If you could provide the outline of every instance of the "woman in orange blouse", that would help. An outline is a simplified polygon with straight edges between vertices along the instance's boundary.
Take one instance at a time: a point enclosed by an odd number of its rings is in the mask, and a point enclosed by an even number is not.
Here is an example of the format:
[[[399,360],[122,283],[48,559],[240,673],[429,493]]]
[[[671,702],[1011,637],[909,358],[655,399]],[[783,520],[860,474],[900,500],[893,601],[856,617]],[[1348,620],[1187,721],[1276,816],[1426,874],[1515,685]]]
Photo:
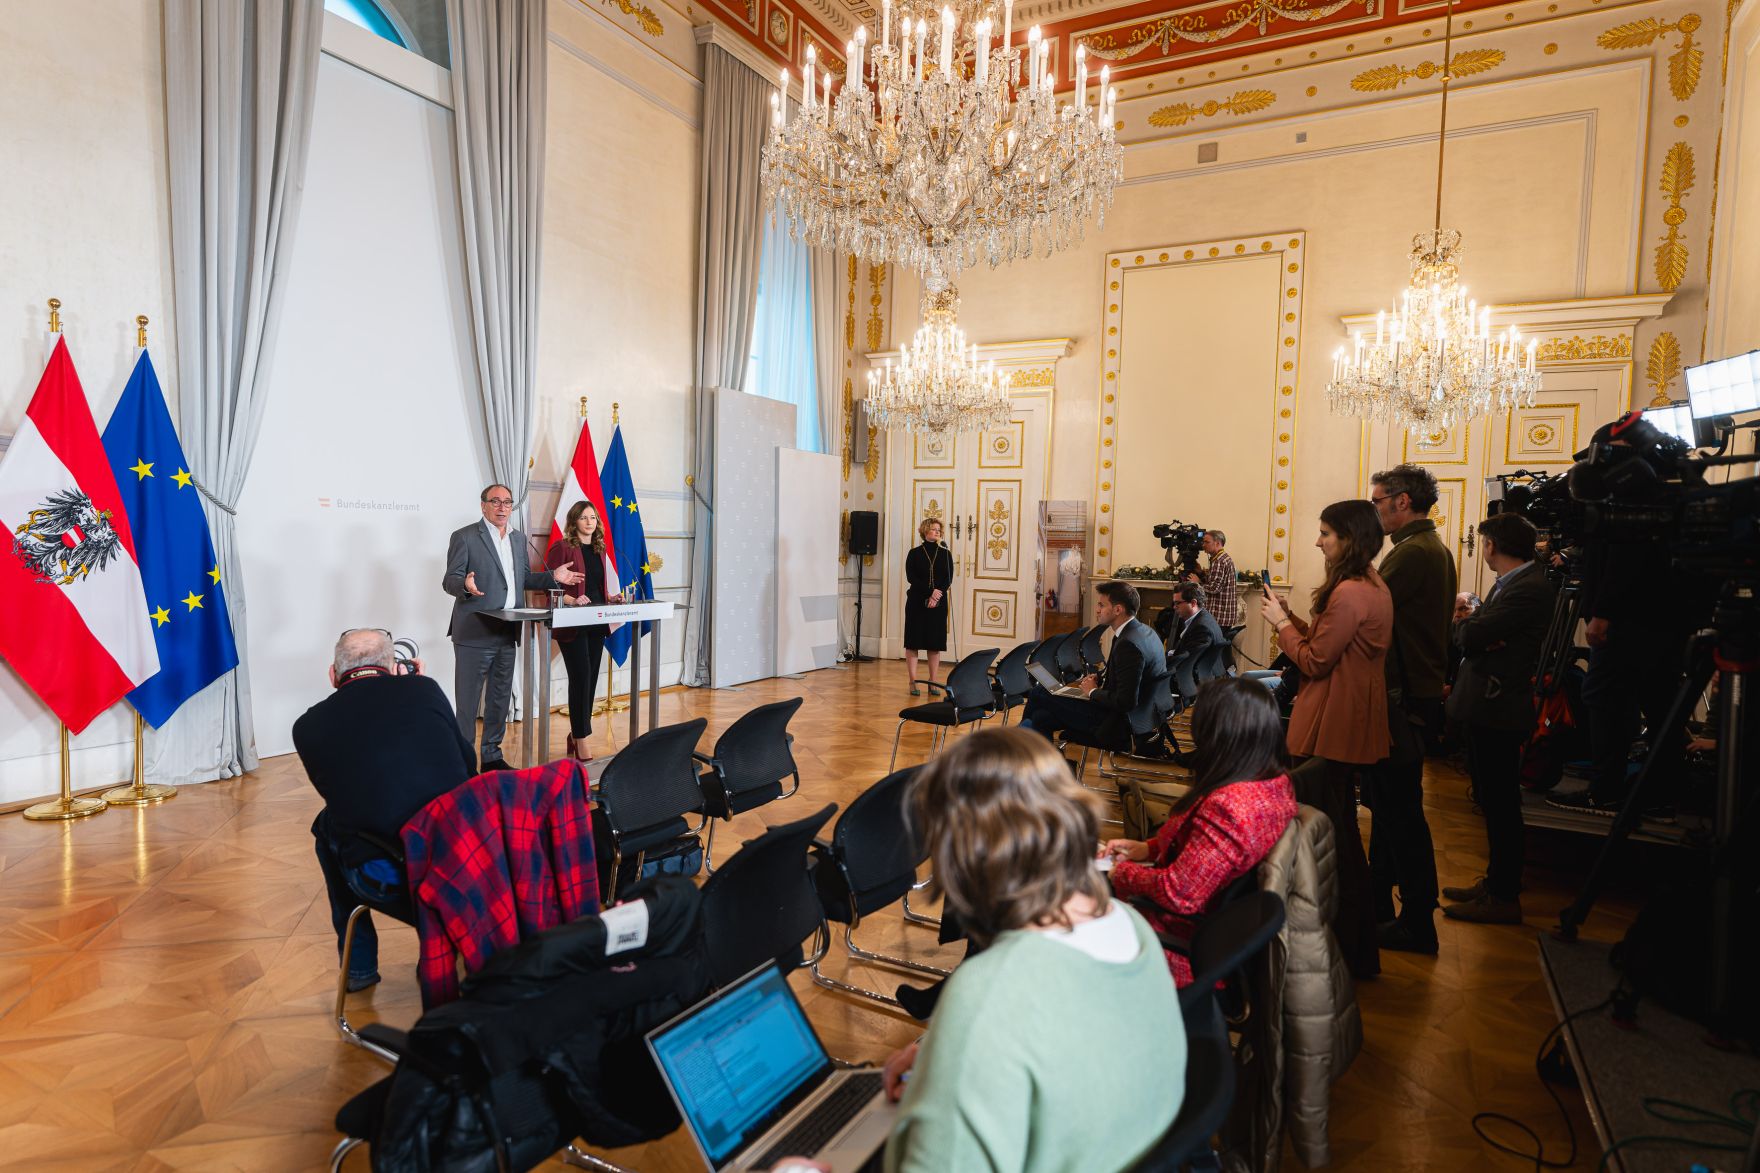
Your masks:
[[[1290,718],[1287,744],[1292,755],[1309,759],[1293,774],[1298,799],[1325,812],[1334,823],[1338,843],[1339,906],[1334,925],[1347,964],[1355,977],[1368,977],[1380,972],[1370,873],[1357,819],[1354,779],[1359,769],[1385,758],[1389,748],[1384,660],[1392,637],[1392,597],[1372,564],[1384,541],[1374,505],[1361,499],[1333,503],[1321,512],[1318,546],[1326,559],[1327,577],[1314,594],[1312,618],[1305,622],[1287,613],[1275,595],[1265,589],[1261,612],[1278,635],[1279,645],[1305,676]]]

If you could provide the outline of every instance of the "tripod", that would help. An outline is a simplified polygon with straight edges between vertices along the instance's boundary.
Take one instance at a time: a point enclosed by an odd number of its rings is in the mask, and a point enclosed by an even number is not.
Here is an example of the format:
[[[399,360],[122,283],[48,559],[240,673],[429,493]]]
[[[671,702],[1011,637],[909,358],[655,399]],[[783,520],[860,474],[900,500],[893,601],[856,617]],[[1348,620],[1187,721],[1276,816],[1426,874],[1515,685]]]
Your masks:
[[[861,654],[861,641],[862,617],[864,601],[864,579],[865,555],[853,554],[858,563],[858,588],[855,600],[855,617],[853,649],[850,662],[872,662],[875,658]]]

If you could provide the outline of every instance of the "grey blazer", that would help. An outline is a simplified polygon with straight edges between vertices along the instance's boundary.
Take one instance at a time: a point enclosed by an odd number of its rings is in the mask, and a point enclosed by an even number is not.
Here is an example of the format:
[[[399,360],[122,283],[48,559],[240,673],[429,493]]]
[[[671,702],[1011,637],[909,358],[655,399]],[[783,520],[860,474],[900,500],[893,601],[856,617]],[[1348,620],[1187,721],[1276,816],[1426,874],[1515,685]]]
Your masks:
[[[480,520],[451,533],[441,589],[455,600],[447,634],[455,644],[484,647],[501,646],[517,641],[518,627],[484,613],[505,608],[508,586],[500,560],[490,540],[484,522]],[[552,589],[557,585],[551,573],[530,571],[526,535],[512,526],[508,532],[516,575],[525,570],[519,602],[523,603],[523,591]],[[471,595],[465,587],[466,576],[473,573],[480,596]]]
[[[1510,578],[1478,611],[1454,625],[1454,640],[1465,654],[1447,702],[1447,715],[1460,722],[1516,731],[1531,728],[1534,722],[1533,681],[1543,642],[1553,617],[1554,591],[1541,566],[1535,562]]]

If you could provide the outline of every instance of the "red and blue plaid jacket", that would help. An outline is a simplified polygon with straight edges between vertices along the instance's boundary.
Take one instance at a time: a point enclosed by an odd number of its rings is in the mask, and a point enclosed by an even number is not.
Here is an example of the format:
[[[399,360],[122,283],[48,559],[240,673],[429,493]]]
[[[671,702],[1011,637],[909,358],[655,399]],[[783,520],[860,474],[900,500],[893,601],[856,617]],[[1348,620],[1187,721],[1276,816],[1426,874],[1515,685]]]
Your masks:
[[[403,826],[402,837],[421,950],[418,975],[425,1010],[458,997],[457,959],[462,957],[467,972],[474,972],[498,951],[518,943],[523,937],[599,911],[599,889],[585,775],[577,762],[565,759],[528,769],[480,774],[430,802]]]

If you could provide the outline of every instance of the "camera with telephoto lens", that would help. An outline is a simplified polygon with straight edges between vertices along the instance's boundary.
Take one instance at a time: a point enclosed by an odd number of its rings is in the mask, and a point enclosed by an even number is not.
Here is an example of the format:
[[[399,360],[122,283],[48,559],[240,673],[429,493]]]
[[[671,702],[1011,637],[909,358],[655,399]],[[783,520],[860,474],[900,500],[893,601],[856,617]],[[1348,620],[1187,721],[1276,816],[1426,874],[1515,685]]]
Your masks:
[[[408,637],[397,637],[392,640],[392,648],[396,675],[415,675],[420,674],[419,658],[420,650],[417,642]]]
[[[1183,523],[1175,519],[1167,523],[1154,525],[1152,533],[1159,541],[1162,548],[1176,553],[1182,572],[1195,572],[1198,568],[1198,559],[1206,531],[1204,527]]]

